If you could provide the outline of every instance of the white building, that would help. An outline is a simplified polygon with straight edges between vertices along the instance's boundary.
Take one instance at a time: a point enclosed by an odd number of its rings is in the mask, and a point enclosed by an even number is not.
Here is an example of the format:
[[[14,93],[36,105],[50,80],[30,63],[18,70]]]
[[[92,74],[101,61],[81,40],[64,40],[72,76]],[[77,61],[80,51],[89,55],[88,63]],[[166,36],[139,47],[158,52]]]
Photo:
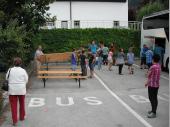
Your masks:
[[[50,8],[48,12],[49,13],[51,13],[51,17],[56,16],[57,20],[53,23],[48,22],[47,24],[48,28],[97,28],[107,28],[120,27],[127,28],[128,26],[128,0],[55,0],[57,1],[51,4],[50,3]]]

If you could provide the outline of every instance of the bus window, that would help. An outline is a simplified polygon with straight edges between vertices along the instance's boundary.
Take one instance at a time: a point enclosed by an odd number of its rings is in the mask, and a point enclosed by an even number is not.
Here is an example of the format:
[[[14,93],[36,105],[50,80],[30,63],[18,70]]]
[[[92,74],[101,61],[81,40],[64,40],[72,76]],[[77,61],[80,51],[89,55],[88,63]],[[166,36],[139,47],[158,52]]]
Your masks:
[[[155,38],[155,46],[157,44],[159,46],[165,49],[165,47],[166,39],[164,38]]]

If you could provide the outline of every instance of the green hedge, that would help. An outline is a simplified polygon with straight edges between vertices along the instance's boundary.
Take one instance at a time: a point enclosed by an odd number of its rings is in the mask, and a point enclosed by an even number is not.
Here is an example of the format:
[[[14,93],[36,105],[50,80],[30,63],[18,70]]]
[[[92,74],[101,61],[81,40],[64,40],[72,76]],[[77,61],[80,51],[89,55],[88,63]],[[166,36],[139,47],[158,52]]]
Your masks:
[[[96,40],[97,42],[102,41],[108,46],[111,44],[109,43],[115,42],[118,48],[121,47],[125,49],[126,52],[130,46],[134,46],[135,48],[135,53],[139,54],[140,40],[140,32],[126,29],[101,29],[96,28],[92,29],[62,29],[44,30],[40,30],[39,34],[36,35],[32,40],[34,44],[34,47],[37,47],[38,44],[42,45],[45,53],[63,52],[72,51],[72,48],[76,48],[77,49],[81,46],[88,47],[88,45],[92,40]]]

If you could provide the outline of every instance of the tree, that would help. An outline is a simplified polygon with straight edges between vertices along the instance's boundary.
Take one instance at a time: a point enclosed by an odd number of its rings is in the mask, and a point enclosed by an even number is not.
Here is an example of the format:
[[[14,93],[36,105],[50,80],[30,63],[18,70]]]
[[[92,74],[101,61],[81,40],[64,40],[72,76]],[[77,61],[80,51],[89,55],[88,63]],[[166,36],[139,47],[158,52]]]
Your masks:
[[[0,11],[1,11],[5,14],[5,18],[3,22],[2,21],[3,28],[6,27],[6,26],[11,19],[17,19],[19,24],[19,26],[25,25],[26,27],[26,31],[30,31],[30,30],[36,33],[40,26],[44,24],[48,15],[46,12],[49,8],[49,3],[53,1],[54,0],[1,0],[0,3]]]
[[[141,21],[143,17],[143,16],[148,15],[152,13],[160,11],[164,9],[165,8],[164,5],[158,2],[153,2],[155,3],[149,3],[144,6],[138,11],[137,16],[137,20]]]
[[[25,40],[27,37],[27,32],[25,30],[24,26],[18,26],[18,24],[17,20],[13,20],[12,22],[11,20],[5,29],[0,28],[0,57],[2,61],[8,63],[8,65],[11,61],[11,58],[18,56],[19,56],[23,59],[25,60],[25,54],[30,50],[26,47],[29,47],[25,41]]]
[[[143,12],[139,12],[143,9],[142,8],[146,8],[144,9],[143,10],[147,10],[146,7],[144,6],[150,6],[148,5],[154,6],[156,6],[151,4],[157,3],[161,4],[159,5],[162,6],[162,9],[169,9],[169,0],[130,0],[128,1],[129,3],[129,20],[136,20],[136,16],[137,17],[140,17],[136,15],[142,15],[140,14],[137,13],[144,13],[143,15],[144,15],[146,14],[145,13]],[[160,10],[159,6],[158,8],[158,12]],[[154,12],[157,11],[156,7]],[[139,18],[138,18],[138,20],[142,20]],[[147,14],[151,14],[150,13],[146,13]],[[146,12],[148,11],[144,11]]]
[[[33,47],[33,43],[31,40],[36,34],[38,31],[40,26],[45,23],[46,19],[50,17],[48,15],[46,12],[49,8],[49,3],[53,1],[51,0],[0,0],[0,51],[0,62],[3,62],[9,65],[12,58],[17,56],[21,57],[24,61],[26,64],[30,59],[30,57],[32,53]]]

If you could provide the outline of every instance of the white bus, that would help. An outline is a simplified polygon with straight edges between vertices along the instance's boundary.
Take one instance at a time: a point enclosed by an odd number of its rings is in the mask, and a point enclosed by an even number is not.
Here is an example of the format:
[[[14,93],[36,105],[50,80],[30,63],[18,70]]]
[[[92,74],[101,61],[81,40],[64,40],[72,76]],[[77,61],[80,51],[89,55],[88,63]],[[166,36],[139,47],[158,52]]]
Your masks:
[[[148,16],[143,17],[142,21],[141,34],[141,50],[144,44],[148,45],[147,46],[152,48],[153,51],[155,47],[155,44],[164,48],[164,52],[162,62],[163,62],[162,67],[166,69],[167,70],[169,70],[169,10],[166,10],[158,12],[152,14]]]

